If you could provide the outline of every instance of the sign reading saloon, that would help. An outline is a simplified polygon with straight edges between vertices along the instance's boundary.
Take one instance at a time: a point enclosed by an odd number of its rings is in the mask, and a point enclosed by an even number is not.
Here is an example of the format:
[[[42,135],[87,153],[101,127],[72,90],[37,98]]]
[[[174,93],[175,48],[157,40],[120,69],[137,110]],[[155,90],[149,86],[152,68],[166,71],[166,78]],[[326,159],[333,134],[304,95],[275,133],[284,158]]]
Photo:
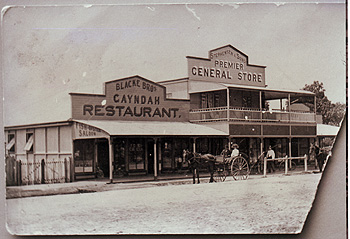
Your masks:
[[[238,84],[244,85],[257,86],[265,87],[265,66],[248,65],[248,57],[233,47],[229,45],[224,47],[213,50],[209,52],[209,59],[198,58],[194,57],[188,57],[188,69],[189,78],[195,80],[201,80],[214,82]]]
[[[165,87],[138,76],[133,77],[107,82],[105,84],[105,95],[97,95],[87,94],[71,93],[72,101],[72,116],[74,119],[93,120],[143,120],[166,121],[188,121],[189,101],[187,100],[173,100],[165,98]]]
[[[75,122],[74,125],[74,133],[73,138],[76,139],[96,138],[104,138],[108,137],[108,134],[102,130],[98,128],[92,126],[77,122]]]

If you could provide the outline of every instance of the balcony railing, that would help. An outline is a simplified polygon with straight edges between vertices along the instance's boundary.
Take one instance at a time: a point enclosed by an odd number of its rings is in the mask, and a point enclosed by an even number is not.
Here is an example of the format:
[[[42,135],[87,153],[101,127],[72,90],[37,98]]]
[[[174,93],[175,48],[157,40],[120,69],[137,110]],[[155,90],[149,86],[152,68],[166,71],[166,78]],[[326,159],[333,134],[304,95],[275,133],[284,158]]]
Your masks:
[[[203,122],[226,121],[234,121],[257,122],[282,122],[289,123],[287,122],[297,123],[301,122],[306,123],[316,123],[316,117],[314,113],[310,112],[292,112],[276,110],[271,110],[267,111],[263,109],[246,108],[242,108],[230,107],[228,110],[228,107],[215,107],[217,108],[194,109],[190,111],[190,122]],[[226,116],[229,115],[229,117]]]

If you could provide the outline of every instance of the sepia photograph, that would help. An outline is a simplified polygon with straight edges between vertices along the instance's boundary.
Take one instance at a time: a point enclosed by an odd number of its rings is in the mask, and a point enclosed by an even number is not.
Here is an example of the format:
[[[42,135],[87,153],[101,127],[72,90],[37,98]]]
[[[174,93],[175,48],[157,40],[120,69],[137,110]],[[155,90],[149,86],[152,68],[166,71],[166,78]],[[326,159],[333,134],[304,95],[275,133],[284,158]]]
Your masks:
[[[271,3],[123,4],[29,5],[10,5],[2,8],[2,49],[4,161],[6,205],[4,214],[8,233],[12,235],[183,235],[300,234],[314,205],[321,182],[332,169],[332,163],[345,170],[346,151],[333,151],[341,126],[345,124],[347,55],[346,46],[346,3],[275,4]]]

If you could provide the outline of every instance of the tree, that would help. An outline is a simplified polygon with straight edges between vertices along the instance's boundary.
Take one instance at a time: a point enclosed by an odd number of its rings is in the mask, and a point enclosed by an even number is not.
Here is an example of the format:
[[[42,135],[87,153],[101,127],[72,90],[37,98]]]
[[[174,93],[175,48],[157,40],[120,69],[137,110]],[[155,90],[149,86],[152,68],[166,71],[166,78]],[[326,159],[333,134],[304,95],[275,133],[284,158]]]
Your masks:
[[[326,113],[325,122],[323,123],[328,124],[338,126],[343,118],[344,118],[346,107],[346,105],[338,102],[334,104],[332,103],[330,108],[328,112]]]
[[[306,90],[315,93],[316,97],[316,113],[318,113],[322,115],[322,123],[332,125],[339,126],[339,125],[345,114],[345,110],[346,108],[345,104],[342,104],[338,102],[334,104],[329,100],[325,94],[325,90],[322,82],[315,81],[310,85],[305,84],[305,85],[302,90]],[[312,109],[313,109],[313,105],[307,105]]]

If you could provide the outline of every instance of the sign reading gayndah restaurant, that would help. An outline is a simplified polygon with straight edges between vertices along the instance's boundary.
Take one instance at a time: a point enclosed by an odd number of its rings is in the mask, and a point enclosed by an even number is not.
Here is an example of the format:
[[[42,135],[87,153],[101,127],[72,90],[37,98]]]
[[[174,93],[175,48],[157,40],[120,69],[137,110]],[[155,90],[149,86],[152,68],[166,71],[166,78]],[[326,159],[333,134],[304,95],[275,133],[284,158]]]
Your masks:
[[[252,65],[248,64],[248,56],[231,46],[220,47],[209,52],[209,59],[187,56],[188,62],[188,75],[190,79],[195,80],[207,81],[225,83],[254,86],[258,86],[265,87],[265,66]]]
[[[70,93],[72,100],[72,117],[76,119],[85,120],[128,120],[177,121],[188,121],[189,104],[189,100],[182,100],[166,99],[166,91],[165,87],[138,76],[111,81],[105,83],[105,95],[93,94]]]

